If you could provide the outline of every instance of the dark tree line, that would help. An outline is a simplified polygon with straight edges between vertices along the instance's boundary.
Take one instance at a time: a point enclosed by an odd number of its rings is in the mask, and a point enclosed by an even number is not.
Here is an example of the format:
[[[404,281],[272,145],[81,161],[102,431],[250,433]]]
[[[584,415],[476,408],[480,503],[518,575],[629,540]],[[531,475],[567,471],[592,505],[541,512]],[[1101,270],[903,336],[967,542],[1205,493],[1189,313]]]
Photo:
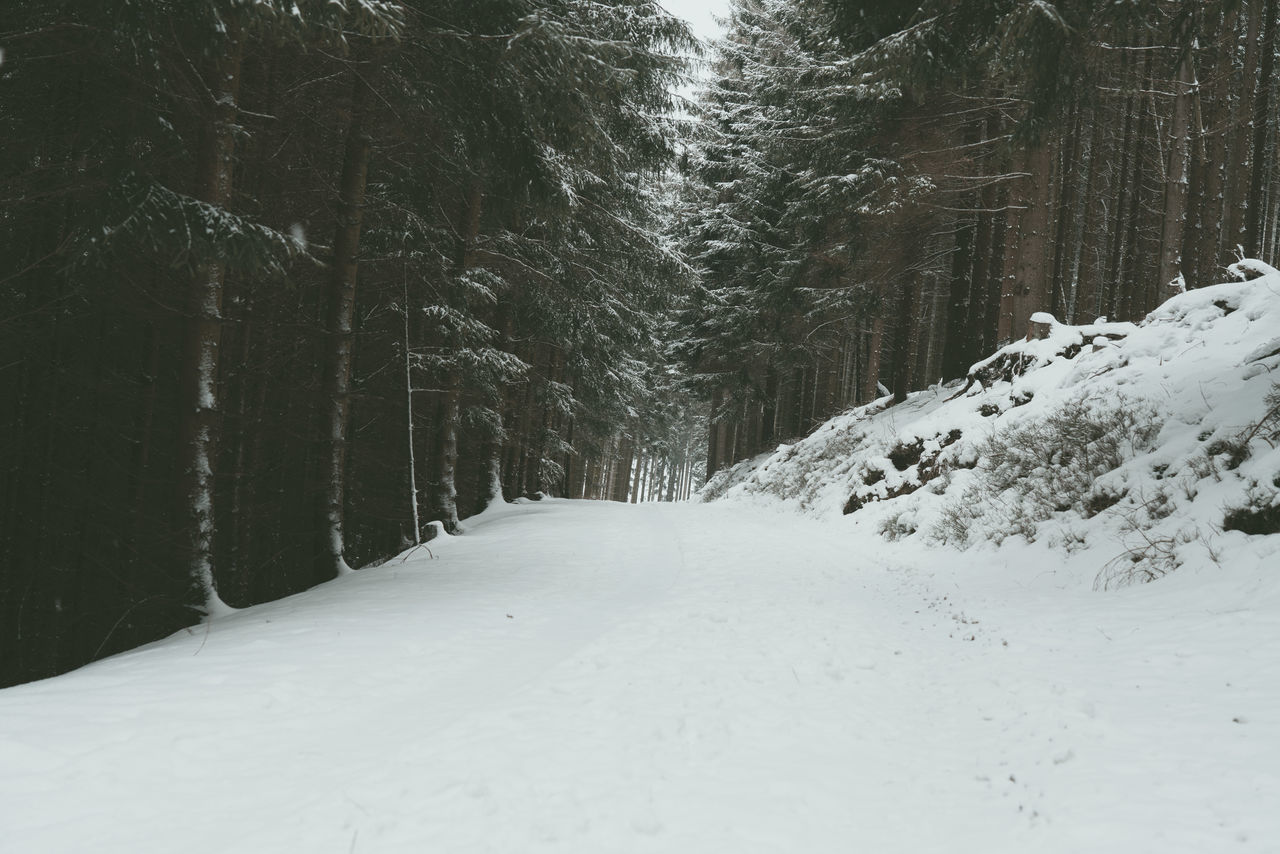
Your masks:
[[[205,613],[277,598],[423,540],[433,519],[451,529],[492,501],[543,494],[637,500],[687,496],[702,465],[698,423],[662,346],[688,269],[671,240],[672,86],[682,78],[691,36],[653,0],[265,0],[45,2],[10,0],[0,23],[0,677],[0,685],[49,675],[189,625]]]
[[[714,77],[701,105],[704,121],[691,157],[693,177],[682,237],[702,279],[686,311],[681,356],[700,379],[712,407],[707,474],[803,433],[845,407],[964,376],[969,364],[1025,332],[1031,314],[1045,310],[1065,322],[1140,318],[1176,290],[1216,283],[1237,255],[1270,258],[1280,237],[1280,179],[1275,164],[1277,4],[1268,0],[1045,0],[928,0],[919,4],[849,0],[740,0],[715,58]]]

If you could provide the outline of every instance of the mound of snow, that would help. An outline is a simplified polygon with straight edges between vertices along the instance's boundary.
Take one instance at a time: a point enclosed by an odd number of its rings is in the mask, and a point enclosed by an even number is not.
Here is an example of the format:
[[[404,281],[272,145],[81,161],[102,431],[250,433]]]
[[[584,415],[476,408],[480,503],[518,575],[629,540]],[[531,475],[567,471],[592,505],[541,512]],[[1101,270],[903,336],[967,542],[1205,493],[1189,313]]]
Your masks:
[[[835,417],[804,439],[718,474],[704,489],[703,498],[787,504],[819,516],[845,517],[844,525],[876,531],[886,539],[934,546],[994,548],[1032,542],[1059,555],[1084,555],[1094,582],[1105,587],[1155,579],[1185,564],[1264,563],[1280,552],[1280,536],[1257,536],[1280,531],[1280,372],[1280,271],[1249,259],[1231,268],[1243,280],[1178,294],[1137,324],[1100,322],[1076,326],[1061,325],[1048,314],[1036,315],[1043,337],[1017,341],[972,367],[966,385],[918,392],[894,407],[887,398]]]

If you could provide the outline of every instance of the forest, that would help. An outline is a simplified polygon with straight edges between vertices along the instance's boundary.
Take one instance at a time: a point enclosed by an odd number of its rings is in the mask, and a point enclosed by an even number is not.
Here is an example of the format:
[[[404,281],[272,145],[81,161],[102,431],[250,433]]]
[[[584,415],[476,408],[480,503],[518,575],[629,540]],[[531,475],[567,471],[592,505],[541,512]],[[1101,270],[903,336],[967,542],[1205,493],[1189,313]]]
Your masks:
[[[699,273],[679,349],[700,375],[713,415],[708,448],[709,473],[802,434],[850,406],[964,377],[970,365],[1026,332],[1032,314],[1049,311],[1059,322],[1137,321],[1175,292],[1226,281],[1226,266],[1241,257],[1272,258],[1280,222],[1280,185],[1274,168],[1276,4],[1265,2],[995,2],[964,0],[912,3],[756,1],[738,5],[704,99],[690,191],[699,203],[682,222],[685,251]]]
[[[1216,283],[1237,257],[1271,258],[1280,235],[1280,178],[1275,163],[1277,0],[880,0],[734,0],[723,40],[701,46],[683,22],[654,0],[101,0],[92,4],[6,0],[0,43],[0,686],[53,675],[237,608],[283,597],[454,531],[491,503],[549,496],[627,501],[686,500],[717,470],[801,437],[848,407],[965,377],[971,364],[1024,333],[1037,311],[1067,322],[1140,319],[1173,293]]]

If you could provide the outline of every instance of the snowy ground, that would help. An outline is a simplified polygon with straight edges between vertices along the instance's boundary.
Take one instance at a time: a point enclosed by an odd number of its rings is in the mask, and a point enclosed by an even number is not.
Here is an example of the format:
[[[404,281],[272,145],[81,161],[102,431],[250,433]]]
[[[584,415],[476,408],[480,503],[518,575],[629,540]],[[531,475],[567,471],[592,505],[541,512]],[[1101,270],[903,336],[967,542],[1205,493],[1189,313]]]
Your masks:
[[[938,566],[938,554],[855,536],[833,523],[732,505],[647,505],[551,501],[508,508],[474,521],[469,533],[390,563],[51,680],[0,692],[0,850],[19,852],[670,852],[1280,852],[1280,574],[1228,567],[1178,572],[1158,583],[1103,594],[1057,583],[1054,566],[1010,566],[990,552]]]

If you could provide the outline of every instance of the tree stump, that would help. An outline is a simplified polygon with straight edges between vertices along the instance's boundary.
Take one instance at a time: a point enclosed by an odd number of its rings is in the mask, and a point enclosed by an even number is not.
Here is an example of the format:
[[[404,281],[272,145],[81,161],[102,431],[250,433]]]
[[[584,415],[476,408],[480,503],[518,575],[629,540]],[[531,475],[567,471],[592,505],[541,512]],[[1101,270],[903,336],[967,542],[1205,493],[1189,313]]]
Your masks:
[[[1048,338],[1053,327],[1057,322],[1055,318],[1050,314],[1046,312],[1037,312],[1032,314],[1028,322],[1027,340],[1044,340]]]

